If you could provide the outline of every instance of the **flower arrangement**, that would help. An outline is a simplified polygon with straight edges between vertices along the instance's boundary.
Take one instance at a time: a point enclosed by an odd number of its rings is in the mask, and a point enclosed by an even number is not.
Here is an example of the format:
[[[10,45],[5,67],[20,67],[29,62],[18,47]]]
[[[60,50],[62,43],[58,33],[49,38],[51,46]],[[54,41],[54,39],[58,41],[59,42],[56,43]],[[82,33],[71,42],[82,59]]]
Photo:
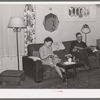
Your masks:
[[[70,54],[68,54],[64,56],[68,59],[68,62],[72,62],[72,55]]]
[[[73,57],[72,56],[71,54],[70,54],[68,54],[64,56],[68,59]]]

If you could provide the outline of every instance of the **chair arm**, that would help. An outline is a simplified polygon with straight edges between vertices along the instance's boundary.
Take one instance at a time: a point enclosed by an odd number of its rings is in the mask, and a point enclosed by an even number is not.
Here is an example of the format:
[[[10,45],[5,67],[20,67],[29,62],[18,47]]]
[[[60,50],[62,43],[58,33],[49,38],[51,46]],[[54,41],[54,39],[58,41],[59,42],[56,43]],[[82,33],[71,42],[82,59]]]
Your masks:
[[[89,57],[94,56],[95,56],[96,60],[96,67],[99,67],[99,51],[95,51],[97,52],[89,52],[88,55]]]
[[[36,69],[35,68],[35,64],[34,60],[33,60],[29,58],[27,57],[29,56],[23,56],[22,59],[23,66],[23,70],[24,70],[26,75],[30,77],[33,77],[32,70]]]
[[[95,52],[94,51],[93,55],[90,56],[95,56],[96,60],[96,67],[99,67],[99,51]]]
[[[35,61],[27,56],[23,56],[22,59],[23,65],[23,69],[25,72],[25,74],[31,78],[33,78],[35,82],[41,82],[43,79],[43,66],[41,61],[39,60]]]

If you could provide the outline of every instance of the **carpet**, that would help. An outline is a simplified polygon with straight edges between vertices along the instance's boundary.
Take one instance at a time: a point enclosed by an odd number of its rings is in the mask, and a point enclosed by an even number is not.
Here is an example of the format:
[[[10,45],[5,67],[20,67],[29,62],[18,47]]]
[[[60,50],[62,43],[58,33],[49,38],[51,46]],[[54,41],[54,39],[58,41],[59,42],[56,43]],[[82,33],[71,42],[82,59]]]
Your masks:
[[[35,80],[28,78],[30,77],[26,77],[25,81],[19,86],[14,83],[7,84],[4,86],[3,87],[1,83],[0,86],[0,88],[14,89],[18,88],[16,89],[20,88],[18,89],[100,89],[100,68],[96,69],[96,68],[88,72],[84,70],[83,71],[79,71],[78,70],[77,75],[75,79],[72,78],[68,79],[68,84],[66,87],[65,83],[64,85],[61,79],[57,76],[53,78],[45,80],[41,81],[43,82],[37,83],[33,81]]]

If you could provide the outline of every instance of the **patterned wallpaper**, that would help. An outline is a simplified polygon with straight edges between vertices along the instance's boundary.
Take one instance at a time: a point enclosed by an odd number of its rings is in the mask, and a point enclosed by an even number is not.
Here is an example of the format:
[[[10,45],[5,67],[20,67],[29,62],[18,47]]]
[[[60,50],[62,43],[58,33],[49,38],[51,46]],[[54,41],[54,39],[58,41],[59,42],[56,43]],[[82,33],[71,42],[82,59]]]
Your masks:
[[[27,55],[27,46],[30,44],[34,44],[36,39],[35,35],[36,29],[36,6],[35,5],[27,4],[25,6],[24,13],[24,17],[25,23],[27,27],[25,30],[25,36],[24,34],[25,44],[25,50],[24,54]]]

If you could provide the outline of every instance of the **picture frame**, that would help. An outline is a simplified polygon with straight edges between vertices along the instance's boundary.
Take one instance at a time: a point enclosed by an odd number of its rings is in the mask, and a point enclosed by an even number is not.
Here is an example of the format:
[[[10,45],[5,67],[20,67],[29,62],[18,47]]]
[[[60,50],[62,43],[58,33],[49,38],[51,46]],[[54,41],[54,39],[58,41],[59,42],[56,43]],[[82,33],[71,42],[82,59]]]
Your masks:
[[[95,18],[95,14],[93,14],[97,12],[94,11],[93,13],[92,10],[96,8],[94,8],[95,6],[85,5],[81,6],[83,5],[73,5],[75,6],[70,6],[68,10],[69,10],[69,17],[72,18],[89,18],[87,19],[91,18]],[[92,7],[93,7],[93,8],[92,8]]]
[[[69,5],[68,8],[68,13],[66,10],[67,14],[66,15],[66,19],[70,21],[84,21],[91,20],[89,21],[94,20],[96,19],[96,5],[95,4],[93,5],[87,5],[89,4],[85,5],[80,5],[74,4],[76,5],[71,5],[73,6]]]

